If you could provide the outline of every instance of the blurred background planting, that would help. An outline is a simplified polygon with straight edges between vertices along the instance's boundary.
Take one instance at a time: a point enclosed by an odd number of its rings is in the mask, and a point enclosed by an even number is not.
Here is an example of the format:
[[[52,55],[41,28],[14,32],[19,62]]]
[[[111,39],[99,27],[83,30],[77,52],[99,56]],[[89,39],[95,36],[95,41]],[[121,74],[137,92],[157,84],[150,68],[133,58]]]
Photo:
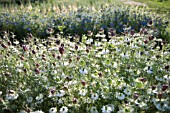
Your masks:
[[[27,35],[27,33],[31,33],[35,36],[40,37],[38,38],[43,38],[49,35],[46,31],[49,27],[50,28],[54,29],[54,33],[62,32],[58,29],[59,25],[64,27],[63,31],[64,35],[80,35],[87,34],[87,31],[92,31],[95,35],[101,27],[104,29],[106,35],[108,35],[108,29],[111,28],[115,29],[117,33],[121,35],[128,26],[132,30],[139,32],[140,28],[144,27],[148,28],[149,27],[155,31],[156,37],[168,40],[169,42],[169,35],[170,31],[169,22],[169,1],[157,1],[149,0],[148,2],[144,0],[145,1],[135,0],[146,3],[150,7],[129,6],[122,4],[127,0],[1,0],[0,13],[0,32],[4,31],[4,30],[13,32],[17,35],[16,39],[21,39]],[[152,24],[151,26],[147,26],[150,21]]]

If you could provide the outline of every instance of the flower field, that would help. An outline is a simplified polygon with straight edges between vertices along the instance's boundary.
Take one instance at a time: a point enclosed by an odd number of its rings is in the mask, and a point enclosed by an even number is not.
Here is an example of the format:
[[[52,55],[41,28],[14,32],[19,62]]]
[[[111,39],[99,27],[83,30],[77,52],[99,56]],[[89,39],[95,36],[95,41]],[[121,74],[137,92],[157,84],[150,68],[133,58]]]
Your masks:
[[[0,113],[88,113],[166,113],[170,112],[170,45],[166,34],[166,30],[167,20],[158,15],[154,18],[152,13],[148,12],[143,9],[136,9],[124,6],[118,7],[113,7],[107,6],[101,10],[86,8],[79,8],[63,13],[64,11],[53,9],[43,12],[30,8],[16,11],[15,14],[9,11],[0,14],[0,29],[1,33],[0,40]],[[45,15],[40,15],[48,12],[52,12]],[[55,11],[60,11],[55,15]]]

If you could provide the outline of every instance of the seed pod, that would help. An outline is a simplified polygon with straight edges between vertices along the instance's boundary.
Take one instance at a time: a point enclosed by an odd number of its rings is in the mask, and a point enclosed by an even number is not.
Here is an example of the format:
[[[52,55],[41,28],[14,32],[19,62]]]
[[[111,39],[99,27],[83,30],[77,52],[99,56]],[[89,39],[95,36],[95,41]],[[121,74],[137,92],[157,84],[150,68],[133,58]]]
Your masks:
[[[75,50],[78,50],[78,45],[75,45]]]
[[[40,70],[37,68],[36,70],[35,68],[35,73],[38,74],[40,74]]]
[[[2,43],[1,45],[4,49],[8,48],[8,46]]]
[[[59,51],[62,56],[64,53],[64,48],[63,47],[59,47]]]
[[[31,53],[36,54],[36,51],[34,50],[31,51],[33,52]]]
[[[163,85],[162,87],[162,91],[166,91],[168,89],[168,85]]]
[[[26,45],[24,45],[22,46],[24,51],[28,51],[28,49]]]

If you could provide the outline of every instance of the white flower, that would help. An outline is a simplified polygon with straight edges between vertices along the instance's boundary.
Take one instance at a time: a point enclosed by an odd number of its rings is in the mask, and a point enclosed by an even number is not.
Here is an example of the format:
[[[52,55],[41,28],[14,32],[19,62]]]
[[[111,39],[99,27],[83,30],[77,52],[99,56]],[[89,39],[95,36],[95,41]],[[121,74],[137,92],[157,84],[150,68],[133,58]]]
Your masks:
[[[42,103],[43,101],[43,95],[42,94],[38,94],[40,95],[36,97],[37,104],[38,103]]]
[[[57,97],[63,97],[65,95],[65,91],[63,90],[59,90],[56,94]]]
[[[107,106],[103,106],[102,109],[101,107],[102,113],[111,113],[112,112],[112,108],[110,106],[106,105]]]
[[[121,49],[117,48],[116,47],[116,51],[117,53],[121,52]]]
[[[107,35],[104,34],[100,35],[101,34],[96,34],[95,37],[99,37],[103,38]]]
[[[170,76],[166,75],[163,77],[168,81],[170,81]]]
[[[118,63],[116,62],[115,61],[113,67],[116,68],[118,67]]]
[[[88,44],[92,43],[93,41],[93,39],[89,39],[85,42]]]
[[[126,113],[124,109],[119,109],[121,110],[117,111],[117,113]]]
[[[59,99],[58,102],[59,104],[63,104],[63,100],[61,99]]]
[[[102,55],[107,54],[111,51],[107,50],[102,50],[101,54],[104,54]]]
[[[155,79],[158,81],[163,81],[163,78],[158,76],[155,76]]]
[[[113,112],[114,110],[115,109],[113,104],[109,104],[109,105],[111,108]]]
[[[17,45],[19,44],[19,41],[15,40],[13,43]]]
[[[49,109],[49,113],[57,113],[57,109],[54,107]]]
[[[37,102],[38,101],[42,99],[43,99],[43,95],[42,94],[38,94],[40,95],[36,97]]]
[[[34,100],[33,99],[32,97],[28,97],[27,100],[28,103],[30,103]]]
[[[81,69],[78,71],[82,74],[88,74],[88,71],[85,69]]]
[[[128,59],[129,57],[129,55],[127,54],[122,53],[119,55],[123,58],[124,58]]]
[[[116,98],[120,99],[118,100],[122,100],[126,97],[125,96],[123,93],[116,93]]]
[[[2,91],[0,91],[0,95],[2,95]]]
[[[67,113],[68,112],[68,108],[65,106],[62,107],[62,109],[61,107],[59,112],[62,113]]]
[[[92,106],[90,110],[90,113],[98,113],[97,108],[94,106]]]
[[[167,105],[167,104],[162,103],[159,103],[155,104],[156,108],[161,111],[166,111]]]
[[[96,93],[93,93],[91,96],[91,97],[93,100],[97,100],[99,97],[100,96]]]
[[[125,88],[123,92],[127,95],[131,95],[131,90],[129,88]]]
[[[85,96],[87,92],[87,90],[85,89],[81,89],[83,90],[80,90],[79,94],[82,96]]]
[[[139,107],[143,108],[147,108],[147,104],[142,101],[141,103],[140,101]]]
[[[147,70],[148,75],[149,74],[152,74],[154,72],[151,70]]]
[[[7,94],[6,95],[6,99],[9,100],[13,100],[17,99],[19,95],[13,90],[9,90]]]
[[[28,113],[26,111],[22,110],[18,113]]]
[[[31,113],[44,113],[44,112],[40,110],[36,110],[38,111],[30,112]]]

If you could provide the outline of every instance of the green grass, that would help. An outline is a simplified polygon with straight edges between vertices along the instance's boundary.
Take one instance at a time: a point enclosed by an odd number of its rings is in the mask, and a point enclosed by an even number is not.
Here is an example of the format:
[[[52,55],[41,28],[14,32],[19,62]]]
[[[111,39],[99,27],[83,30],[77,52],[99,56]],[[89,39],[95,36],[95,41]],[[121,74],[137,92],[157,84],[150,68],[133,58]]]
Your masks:
[[[158,2],[161,0],[133,0],[136,1],[141,2],[146,4],[151,8],[153,8],[151,9],[157,12],[157,13],[161,13],[162,14],[163,13],[167,15],[169,18],[170,16],[170,0],[162,0],[162,2]]]

